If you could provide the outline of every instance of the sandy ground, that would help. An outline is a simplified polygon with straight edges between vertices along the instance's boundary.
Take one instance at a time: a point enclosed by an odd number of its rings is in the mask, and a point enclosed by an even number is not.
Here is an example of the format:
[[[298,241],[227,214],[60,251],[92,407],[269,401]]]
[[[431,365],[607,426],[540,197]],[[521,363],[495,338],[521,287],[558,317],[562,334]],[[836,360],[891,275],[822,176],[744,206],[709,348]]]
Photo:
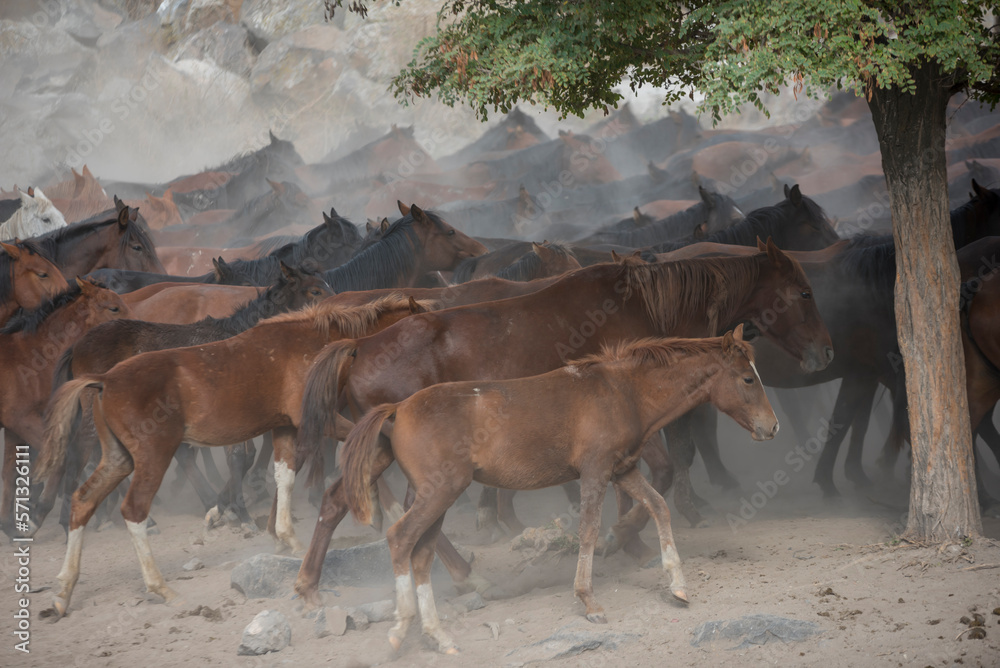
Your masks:
[[[312,620],[304,618],[297,599],[249,600],[229,586],[233,565],[252,555],[275,549],[266,533],[249,537],[234,528],[215,529],[199,546],[200,518],[187,490],[153,507],[162,533],[152,539],[153,552],[169,584],[183,596],[184,603],[170,607],[147,598],[129,537],[121,524],[87,533],[81,575],[67,618],[54,624],[37,616],[51,601],[51,590],[32,594],[31,654],[14,652],[12,636],[4,629],[0,666],[266,666],[327,664],[337,666],[506,666],[518,660],[507,653],[544,639],[563,627],[633,634],[613,649],[600,649],[550,662],[554,665],[720,665],[889,666],[1000,666],[1000,617],[991,612],[1000,605],[1000,568],[971,569],[975,566],[1000,566],[1000,519],[984,518],[986,538],[944,549],[913,546],[893,540],[906,503],[905,491],[881,486],[874,491],[856,492],[838,477],[845,498],[835,503],[824,501],[811,483],[811,466],[796,474],[744,524],[732,528],[727,520],[775,470],[790,442],[753,446],[752,458],[737,467],[730,450],[723,453],[744,484],[741,493],[713,491],[700,467],[693,470],[694,487],[710,501],[709,528],[693,529],[675,513],[674,532],[689,584],[690,606],[674,603],[661,592],[665,582],[657,568],[644,569],[623,553],[595,560],[595,594],[607,611],[607,626],[586,623],[571,588],[576,555],[550,556],[531,564],[505,540],[492,544],[474,528],[474,512],[453,508],[444,527],[452,538],[475,552],[475,571],[497,584],[532,581],[537,587],[516,598],[488,601],[484,609],[458,614],[444,603],[457,594],[447,577],[435,579],[438,604],[448,615],[445,625],[463,651],[458,657],[437,655],[421,638],[416,626],[397,656],[385,641],[390,622],[372,624],[367,630],[316,639]],[[691,631],[704,621],[732,619],[757,612],[818,623],[821,635],[788,645],[778,641],[737,650],[725,639],[693,648]],[[259,657],[237,656],[242,630],[259,611],[275,608],[288,616],[293,630],[291,646],[278,653]],[[35,588],[53,585],[65,551],[62,529],[53,522],[44,526],[32,547],[31,584]],[[560,489],[518,495],[517,510],[528,525],[542,525],[569,508]],[[324,593],[327,604],[344,607],[394,596],[390,572],[369,587],[342,587]],[[5,543],[0,623],[12,630],[13,548]],[[332,546],[345,547],[377,538],[373,530],[346,520]],[[297,488],[295,510],[300,538],[310,538],[316,512]],[[974,609],[986,615],[985,640],[956,639],[966,626],[958,621]],[[201,605],[221,611],[221,621],[183,614]],[[204,569],[186,573],[181,566],[196,555],[206,564]],[[656,545],[653,523],[642,534],[648,544]],[[610,495],[604,513],[605,526],[614,515]],[[266,504],[256,505],[254,515],[265,513]],[[500,636],[495,639],[489,623],[496,623]]]

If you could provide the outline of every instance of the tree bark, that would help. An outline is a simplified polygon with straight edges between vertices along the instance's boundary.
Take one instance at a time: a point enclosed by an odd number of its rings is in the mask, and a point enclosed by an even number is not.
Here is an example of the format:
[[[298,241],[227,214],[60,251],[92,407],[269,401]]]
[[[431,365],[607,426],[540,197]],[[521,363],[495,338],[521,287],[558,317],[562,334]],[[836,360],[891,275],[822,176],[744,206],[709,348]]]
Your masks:
[[[898,88],[872,89],[869,103],[880,144],[883,167],[889,188],[896,255],[895,312],[899,342],[905,370],[912,448],[912,478],[908,521],[904,536],[912,540],[940,542],[981,534],[982,528],[977,498],[964,362],[958,311],[960,278],[950,226],[945,147],[947,102],[954,92],[954,81],[934,62],[911,69],[917,87],[913,95]]]

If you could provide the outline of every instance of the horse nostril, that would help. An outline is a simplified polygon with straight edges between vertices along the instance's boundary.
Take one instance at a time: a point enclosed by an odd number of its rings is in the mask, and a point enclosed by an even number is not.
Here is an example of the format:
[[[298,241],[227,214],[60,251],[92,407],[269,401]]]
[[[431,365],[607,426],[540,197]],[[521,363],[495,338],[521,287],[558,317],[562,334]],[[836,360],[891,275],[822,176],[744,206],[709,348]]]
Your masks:
[[[834,358],[834,351],[832,347],[828,346],[825,348],[825,352],[826,356],[828,362],[831,362]]]

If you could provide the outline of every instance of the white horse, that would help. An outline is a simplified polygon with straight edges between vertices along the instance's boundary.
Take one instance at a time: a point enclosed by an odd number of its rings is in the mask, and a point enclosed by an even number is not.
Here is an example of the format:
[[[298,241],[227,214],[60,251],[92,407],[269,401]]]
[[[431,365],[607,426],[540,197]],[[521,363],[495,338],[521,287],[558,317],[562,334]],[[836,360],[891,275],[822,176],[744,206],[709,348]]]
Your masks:
[[[41,189],[35,188],[32,194],[18,190],[21,200],[21,207],[5,222],[0,224],[0,240],[9,240],[14,238],[27,239],[68,225],[63,215],[44,194]]]

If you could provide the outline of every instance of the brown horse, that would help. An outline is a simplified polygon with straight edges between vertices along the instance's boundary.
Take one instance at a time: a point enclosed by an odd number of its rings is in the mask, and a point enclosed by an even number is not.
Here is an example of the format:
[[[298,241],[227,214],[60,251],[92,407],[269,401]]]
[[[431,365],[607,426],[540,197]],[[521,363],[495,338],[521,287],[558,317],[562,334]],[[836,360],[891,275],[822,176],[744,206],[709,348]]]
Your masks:
[[[581,268],[581,264],[569,247],[559,244],[545,241],[540,244],[533,242],[516,242],[498,250],[465,260],[456,268],[452,275],[452,281],[456,283],[492,276],[517,281],[528,281],[560,275],[569,271]]]
[[[434,383],[462,380],[497,380],[530,376],[550,371],[577,357],[599,351],[601,345],[648,336],[678,335],[689,337],[713,335],[721,326],[758,318],[781,298],[783,307],[763,333],[808,368],[824,368],[833,355],[829,337],[811,299],[811,290],[799,264],[769,242],[766,251],[750,257],[654,264],[597,265],[573,272],[543,290],[517,298],[423,314],[365,339],[335,345],[318,358],[307,381],[300,438],[299,462],[317,447],[322,434],[333,431],[331,420],[344,402],[357,417],[380,403],[397,402]],[[317,604],[316,584],[333,530],[347,511],[337,485],[327,490],[310,547],[295,586],[310,604]]]
[[[263,292],[263,288],[248,286],[174,283],[176,284],[156,284],[122,295],[123,299],[133,311],[136,319],[152,322],[180,324],[193,323],[208,317],[221,318],[229,316],[241,305],[256,298]]]
[[[66,560],[58,578],[62,586],[54,601],[55,615],[65,614],[78,574],[84,527],[102,500],[130,473],[135,473],[121,508],[138,555],[147,589],[169,600],[175,598],[152,558],[144,526],[150,504],[181,441],[203,446],[221,446],[245,441],[271,430],[274,434],[276,501],[269,523],[270,533],[294,551],[302,550],[292,525],[290,502],[295,470],[294,446],[306,370],[322,347],[343,337],[369,334],[408,316],[421,307],[410,300],[390,297],[369,305],[343,310],[322,302],[293,313],[276,316],[230,339],[197,346],[144,353],[119,363],[106,374],[85,376],[67,382],[53,395],[47,411],[45,440],[35,475],[47,475],[63,461],[82,392],[91,387],[102,390],[92,405],[103,454],[97,470],[73,495]]]
[[[24,242],[16,240],[14,244],[0,243],[0,327],[20,309],[32,310],[38,307],[47,300],[68,289],[69,286],[59,268],[45,257],[40,248],[32,241]]]
[[[674,544],[667,505],[636,468],[644,442],[665,425],[699,404],[710,401],[760,440],[773,438],[779,427],[753,364],[753,347],[742,341],[742,325],[723,337],[706,339],[644,339],[614,346],[543,375],[514,380],[443,383],[418,392],[401,403],[377,406],[358,423],[343,446],[343,483],[350,508],[361,523],[372,522],[371,484],[396,460],[416,493],[412,506],[386,533],[397,587],[396,625],[389,631],[389,642],[398,651],[419,604],[424,633],[437,642],[439,651],[452,654],[459,651],[437,618],[430,578],[433,548],[448,509],[473,480],[485,485],[524,490],[537,489],[581,479],[580,544],[574,591],[584,604],[588,621],[606,623],[604,611],[593,596],[592,560],[600,526],[601,506],[609,481],[644,505],[657,521],[663,570],[670,575],[673,596],[687,602],[685,581]],[[418,599],[415,603],[410,574],[411,565]],[[388,447],[380,443],[380,432],[388,436]],[[395,418],[391,428],[382,427],[389,418]]]
[[[14,475],[18,460],[27,458],[29,447],[41,446],[44,433],[43,411],[51,390],[53,369],[64,348],[72,344],[96,324],[130,315],[128,309],[117,294],[77,279],[76,284],[37,309],[11,318],[0,332],[0,424],[5,429],[5,441],[3,471],[3,496],[0,505],[0,521],[9,535],[13,535],[12,517],[14,494]],[[17,527],[27,526],[27,520],[18,512]],[[36,474],[36,483],[44,478]],[[50,489],[55,493],[55,485]]]

